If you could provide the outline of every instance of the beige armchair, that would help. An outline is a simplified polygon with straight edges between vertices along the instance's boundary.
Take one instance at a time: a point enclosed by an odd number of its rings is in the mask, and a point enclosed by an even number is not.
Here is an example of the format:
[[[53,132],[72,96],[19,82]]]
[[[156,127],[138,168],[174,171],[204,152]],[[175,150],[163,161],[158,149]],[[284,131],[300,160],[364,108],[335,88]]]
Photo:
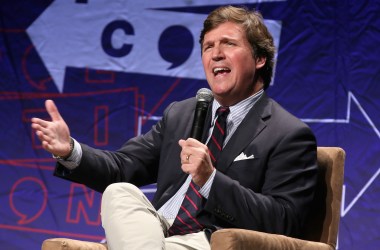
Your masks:
[[[222,229],[212,234],[211,241],[211,250],[242,250],[246,249],[265,250],[277,250],[281,249],[296,250],[306,249],[317,250],[328,250],[336,248],[338,229],[340,218],[340,210],[343,184],[345,153],[343,149],[335,147],[318,147],[317,158],[318,156],[319,175],[317,191],[313,203],[312,210],[307,221],[303,236],[303,240],[289,237],[282,235],[278,235],[242,229]],[[106,244],[62,238],[54,238],[45,240],[42,245],[42,250],[95,250],[107,250]]]
[[[278,235],[254,231],[239,229],[223,229],[212,234],[211,241],[211,249],[226,250],[238,249],[273,250],[285,249],[290,250],[299,250],[303,249],[312,250],[325,250],[335,249],[336,246],[340,216],[341,201],[343,184],[345,153],[343,149],[334,147],[318,147],[317,159],[318,157],[319,175],[318,184],[316,194],[313,201],[312,210],[306,223],[306,227],[303,236],[304,240]]]

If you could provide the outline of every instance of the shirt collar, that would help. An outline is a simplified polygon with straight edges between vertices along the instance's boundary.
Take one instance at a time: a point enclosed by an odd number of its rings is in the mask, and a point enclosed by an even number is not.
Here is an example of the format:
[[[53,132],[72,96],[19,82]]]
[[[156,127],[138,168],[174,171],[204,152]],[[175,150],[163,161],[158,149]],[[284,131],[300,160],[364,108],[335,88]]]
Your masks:
[[[252,107],[258,100],[262,95],[265,91],[262,89],[260,90],[254,94],[232,106],[229,106],[230,111],[229,115],[227,119],[227,122],[232,121],[241,121]],[[221,106],[214,98],[212,105],[212,126],[214,122],[216,117],[215,118],[216,110]]]

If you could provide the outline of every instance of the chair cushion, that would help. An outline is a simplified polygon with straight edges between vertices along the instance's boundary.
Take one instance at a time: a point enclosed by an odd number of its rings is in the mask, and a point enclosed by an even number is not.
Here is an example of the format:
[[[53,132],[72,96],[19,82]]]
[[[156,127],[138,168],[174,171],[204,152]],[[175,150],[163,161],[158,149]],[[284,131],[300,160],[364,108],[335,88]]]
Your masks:
[[[260,232],[251,230],[237,229],[224,229],[216,231],[212,234],[211,241],[211,249],[214,250],[248,250],[252,249],[259,250],[276,250],[280,249],[295,250],[332,250],[335,248],[325,243],[323,243],[303,240],[285,236]]]
[[[100,243],[85,241],[76,240],[64,238],[50,238],[52,239],[48,239],[43,242],[41,250],[107,250],[107,245],[104,243]]]

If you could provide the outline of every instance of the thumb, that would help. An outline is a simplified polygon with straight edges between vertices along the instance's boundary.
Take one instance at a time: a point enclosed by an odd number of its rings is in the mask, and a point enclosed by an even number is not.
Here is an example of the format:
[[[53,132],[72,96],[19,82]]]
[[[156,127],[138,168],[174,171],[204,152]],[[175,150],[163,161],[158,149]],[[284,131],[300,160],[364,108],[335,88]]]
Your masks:
[[[62,118],[55,104],[52,100],[46,100],[45,105],[46,109],[52,120],[53,121],[57,121],[62,119]]]

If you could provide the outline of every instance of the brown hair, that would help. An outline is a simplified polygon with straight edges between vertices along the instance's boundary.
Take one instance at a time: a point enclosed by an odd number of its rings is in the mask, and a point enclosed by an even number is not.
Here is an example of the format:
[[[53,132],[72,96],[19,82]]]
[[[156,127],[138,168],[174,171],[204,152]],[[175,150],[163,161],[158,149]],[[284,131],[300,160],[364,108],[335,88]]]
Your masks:
[[[262,68],[258,70],[258,74],[262,77],[264,84],[264,90],[268,87],[271,81],[273,73],[275,48],[273,38],[264,23],[262,15],[257,11],[250,11],[244,7],[224,6],[218,8],[211,12],[204,22],[203,29],[201,32],[199,41],[202,49],[205,34],[214,29],[221,24],[227,22],[233,22],[242,26],[246,33],[246,37],[252,48],[252,53],[254,58],[266,58],[266,63]]]

